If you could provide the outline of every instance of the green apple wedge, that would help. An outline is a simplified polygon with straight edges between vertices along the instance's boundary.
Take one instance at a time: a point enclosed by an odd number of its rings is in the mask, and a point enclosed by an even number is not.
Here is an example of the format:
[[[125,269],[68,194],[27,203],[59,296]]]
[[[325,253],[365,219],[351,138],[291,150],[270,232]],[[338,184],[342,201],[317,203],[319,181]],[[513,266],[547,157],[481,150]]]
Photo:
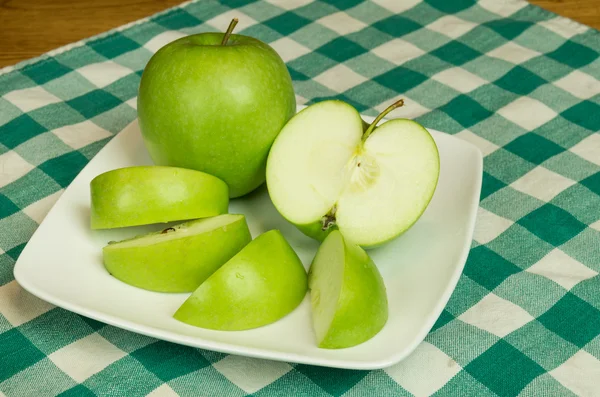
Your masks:
[[[269,154],[266,176],[269,193],[273,203],[281,215],[306,234],[321,241],[333,230],[339,229],[346,239],[365,248],[378,246],[400,235],[412,226],[424,212],[433,196],[438,180],[440,164],[437,146],[428,131],[418,123],[405,119],[395,119],[376,125],[388,113],[404,102],[398,101],[381,113],[367,128],[356,109],[340,100],[329,100],[312,105],[301,111],[288,122],[275,141]]]
[[[179,224],[161,231],[110,244],[103,248],[103,257],[105,268],[116,278],[130,285],[149,290],[163,292],[192,292],[210,276],[252,240],[244,215],[227,214]]]
[[[376,266],[366,252],[357,245],[347,242],[339,231],[335,230],[328,235],[319,248],[309,271],[309,285],[312,310],[313,326],[319,348],[336,349],[351,347],[369,340],[381,330],[387,321],[388,315],[388,304],[384,282]]]
[[[254,38],[230,33],[236,24],[232,23],[227,33],[204,33],[187,36],[174,41],[163,47],[151,58],[144,70],[140,84],[137,107],[140,127],[145,144],[155,164],[177,166],[198,170],[217,176],[228,184],[231,197],[243,196],[265,182],[265,168],[268,152],[275,138],[288,119],[296,112],[295,97],[290,74],[280,56],[268,45]]]
[[[229,200],[228,187],[223,181],[211,175],[197,171],[174,167],[152,166],[137,166],[112,170],[95,177],[91,182],[91,229],[106,229],[209,217],[227,213]]]
[[[175,319],[194,326],[210,329],[230,331],[256,328],[275,322],[288,314],[298,306],[306,294],[307,288],[307,274],[296,253],[278,230],[271,230],[256,238],[205,281],[183,304],[174,315]]]

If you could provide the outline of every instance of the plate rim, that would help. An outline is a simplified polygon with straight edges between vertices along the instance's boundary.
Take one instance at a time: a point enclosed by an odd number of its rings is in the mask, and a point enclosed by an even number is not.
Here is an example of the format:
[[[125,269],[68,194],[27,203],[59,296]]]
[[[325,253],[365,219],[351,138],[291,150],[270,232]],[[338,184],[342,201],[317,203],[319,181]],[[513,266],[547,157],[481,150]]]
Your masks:
[[[134,127],[138,123],[136,118],[112,138],[86,165],[68,186],[32,235],[16,262],[13,270],[15,279],[20,286],[33,295],[56,306],[80,315],[100,321],[106,324],[132,332],[182,345],[225,353],[255,358],[336,368],[360,370],[373,370],[387,368],[401,361],[410,355],[425,339],[446,306],[463,272],[472,244],[464,243],[458,261],[459,265],[454,270],[445,289],[421,330],[407,348],[384,359],[368,361],[363,361],[329,358],[322,358],[294,353],[278,351],[246,346],[234,345],[230,343],[211,340],[199,337],[180,334],[141,324],[67,301],[43,290],[30,283],[23,273],[21,262],[25,252],[31,249],[30,243],[39,232],[48,217],[55,209],[57,204],[72,188],[95,157],[106,150],[110,150],[112,139]],[[471,195],[469,206],[469,218],[466,232],[472,242],[479,204],[479,196],[481,191],[483,171],[483,154],[473,143],[457,138],[450,134],[425,127],[432,135],[440,134],[459,141],[476,155],[476,168],[474,172],[476,176],[474,191],[478,193]],[[373,119],[373,117],[360,114],[363,119]],[[297,106],[299,111],[306,106]]]

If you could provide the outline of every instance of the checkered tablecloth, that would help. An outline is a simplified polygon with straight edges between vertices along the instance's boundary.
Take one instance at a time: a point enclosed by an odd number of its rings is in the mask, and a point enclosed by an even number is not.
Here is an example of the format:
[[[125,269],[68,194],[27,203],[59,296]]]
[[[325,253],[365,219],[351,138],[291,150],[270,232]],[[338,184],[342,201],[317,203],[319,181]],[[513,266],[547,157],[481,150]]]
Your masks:
[[[519,0],[372,0],[299,0],[221,1],[207,0],[190,3],[131,25],[67,47],[0,72],[0,396],[170,396],[174,395],[339,396],[437,395],[442,396],[538,396],[600,396],[600,92],[600,33]],[[164,44],[183,35],[225,29],[232,16],[240,19],[236,32],[256,37],[272,45],[289,65],[299,103],[311,103],[326,98],[341,98],[371,116],[402,96],[407,105],[394,113],[474,143],[485,154],[483,188],[472,250],[455,293],[426,339],[408,359],[383,371],[352,371],[258,360],[184,347],[117,329],[50,305],[24,292],[13,278],[13,265],[27,242],[61,192],[102,146],[136,117],[136,96],[142,70],[153,53]]]

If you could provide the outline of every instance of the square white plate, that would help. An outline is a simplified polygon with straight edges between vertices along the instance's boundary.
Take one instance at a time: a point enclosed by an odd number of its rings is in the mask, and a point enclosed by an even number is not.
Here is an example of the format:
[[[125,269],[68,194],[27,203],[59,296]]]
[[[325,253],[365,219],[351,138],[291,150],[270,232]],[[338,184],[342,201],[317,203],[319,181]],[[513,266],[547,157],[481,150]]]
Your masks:
[[[389,244],[369,252],[382,273],[387,289],[389,304],[389,320],[380,333],[365,343],[348,349],[330,350],[317,348],[312,328],[308,295],[298,308],[280,321],[258,329],[232,332],[206,330],[184,324],[170,317],[189,295],[151,292],[126,285],[109,275],[102,265],[101,249],[107,242],[158,229],[157,225],[104,231],[92,231],[89,226],[90,181],[100,173],[117,168],[152,163],[142,142],[137,122],[133,122],[107,144],[74,180],[44,220],[17,261],[14,275],[19,284],[31,293],[60,307],[121,328],[176,343],[228,353],[284,361],[353,369],[371,369],[387,367],[407,357],[425,337],[444,308],[460,276],[469,251],[479,199],[482,174],[482,155],[474,146],[449,135],[431,130],[439,149],[441,160],[441,171],[438,186],[430,205],[419,221],[408,232]],[[303,235],[277,213],[264,187],[248,197],[231,201],[230,213],[245,213],[253,237],[271,229],[280,229],[308,268],[318,246],[317,242]]]

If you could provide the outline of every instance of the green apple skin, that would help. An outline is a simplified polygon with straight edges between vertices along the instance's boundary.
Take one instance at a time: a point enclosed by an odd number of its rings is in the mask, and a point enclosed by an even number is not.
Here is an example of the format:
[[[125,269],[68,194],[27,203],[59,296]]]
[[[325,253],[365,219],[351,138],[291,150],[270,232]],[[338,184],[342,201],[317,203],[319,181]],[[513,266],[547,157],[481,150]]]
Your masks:
[[[309,284],[313,314],[313,321],[320,348],[333,349],[348,348],[369,340],[383,328],[388,318],[388,304],[385,286],[382,277],[372,260],[362,248],[345,240],[339,230],[334,230],[327,237],[319,249],[309,271]],[[329,317],[319,323],[317,316],[324,316],[320,305],[329,305]],[[322,302],[328,298],[330,302]]]
[[[174,167],[148,166],[139,166],[111,170],[96,177],[90,182],[91,200],[91,229],[106,229],[209,217],[227,213],[229,200],[228,187],[222,180],[202,172]]]
[[[165,230],[107,245],[103,250],[104,267],[116,278],[130,285],[153,291],[164,292],[192,292],[219,268],[251,241],[251,237],[244,215],[226,215],[202,219],[184,223]]]
[[[184,303],[174,315],[175,319],[194,326],[211,329],[228,331],[252,329],[272,323],[282,318],[291,312],[300,304],[307,292],[307,274],[297,255],[278,230],[271,230],[259,236],[205,281]]]
[[[296,111],[295,98],[291,78],[285,64],[272,48],[257,39],[240,35],[231,35],[226,45],[220,45],[223,37],[222,33],[202,33],[181,38],[163,47],[151,58],[142,75],[137,106],[140,126],[146,147],[155,163],[199,170],[221,178],[229,185],[231,197],[243,196],[264,183],[266,160],[270,147],[281,129]]]

